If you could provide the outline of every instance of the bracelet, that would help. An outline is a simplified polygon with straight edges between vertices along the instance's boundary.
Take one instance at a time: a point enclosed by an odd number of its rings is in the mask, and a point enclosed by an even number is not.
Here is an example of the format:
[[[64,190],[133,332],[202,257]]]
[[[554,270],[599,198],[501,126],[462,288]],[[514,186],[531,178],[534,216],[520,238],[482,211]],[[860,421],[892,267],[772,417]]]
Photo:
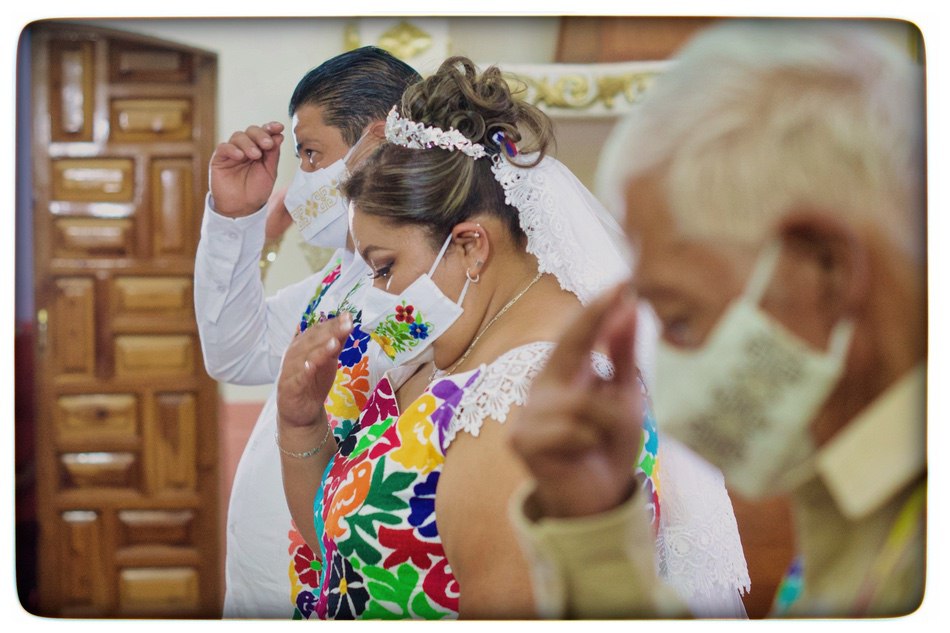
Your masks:
[[[278,449],[282,454],[299,459],[305,459],[321,451],[327,442],[330,435],[330,427],[327,423],[327,429],[324,437],[321,442],[316,448],[303,452],[297,452],[289,451],[281,447],[279,439],[279,431],[275,430],[275,443]]]

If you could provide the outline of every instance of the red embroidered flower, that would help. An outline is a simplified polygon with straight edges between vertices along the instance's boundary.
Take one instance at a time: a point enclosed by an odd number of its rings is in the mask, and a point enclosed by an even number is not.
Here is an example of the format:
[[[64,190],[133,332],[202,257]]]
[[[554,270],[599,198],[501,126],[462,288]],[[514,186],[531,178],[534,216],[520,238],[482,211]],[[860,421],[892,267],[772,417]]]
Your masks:
[[[408,560],[418,569],[425,570],[431,567],[433,559],[444,558],[444,551],[440,542],[431,542],[420,539],[413,529],[406,529],[402,530],[381,526],[379,530],[379,543],[386,548],[393,550],[383,562],[383,567],[389,569],[397,566]]]
[[[413,312],[414,308],[412,305],[403,306],[399,305],[401,306],[396,306],[396,320],[400,322],[412,323],[414,320]]]
[[[308,545],[305,544],[298,548],[294,555],[293,562],[295,570],[301,583],[307,586],[314,588],[319,587],[319,576],[321,567],[321,563]]]
[[[459,604],[459,586],[446,559],[442,557],[441,561],[436,562],[426,575],[423,581],[423,588],[427,596],[441,606],[457,613]]]

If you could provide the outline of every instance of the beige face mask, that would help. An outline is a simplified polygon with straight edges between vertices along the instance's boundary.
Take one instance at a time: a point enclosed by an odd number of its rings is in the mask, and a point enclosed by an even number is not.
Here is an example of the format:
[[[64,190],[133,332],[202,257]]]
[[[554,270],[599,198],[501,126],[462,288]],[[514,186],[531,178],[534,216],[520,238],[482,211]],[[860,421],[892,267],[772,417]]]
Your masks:
[[[816,450],[809,432],[810,423],[840,379],[853,332],[853,322],[844,320],[834,328],[827,353],[811,348],[759,308],[758,303],[771,278],[780,251],[777,245],[770,246],[758,261],[745,292],[729,306],[702,348],[685,351],[660,342],[657,351],[656,386],[653,396],[659,431],[675,437],[721,470],[730,488],[753,500],[786,491],[792,483],[791,476]]]

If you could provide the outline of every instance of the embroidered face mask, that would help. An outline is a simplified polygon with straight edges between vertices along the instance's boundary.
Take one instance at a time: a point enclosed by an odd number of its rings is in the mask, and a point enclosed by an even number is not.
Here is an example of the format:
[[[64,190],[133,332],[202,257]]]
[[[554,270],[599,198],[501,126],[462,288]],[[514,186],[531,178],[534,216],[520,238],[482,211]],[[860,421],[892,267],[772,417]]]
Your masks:
[[[439,288],[431,278],[451,241],[451,233],[444,243],[429,271],[415,280],[401,293],[393,294],[372,286],[368,287],[361,299],[364,328],[397,366],[412,362],[427,362],[433,358],[433,342],[449,328],[463,312],[462,303],[469,287],[468,278],[457,301],[452,301]]]
[[[342,248],[346,241],[348,226],[347,214],[348,203],[340,193],[338,187],[350,175],[345,164],[366,133],[360,139],[349,149],[345,156],[328,166],[311,172],[298,168],[285,196],[285,205],[295,224],[306,242],[314,246],[332,248]]]
[[[834,327],[827,353],[813,349],[757,306],[776,265],[779,249],[771,246],[758,261],[745,292],[729,306],[701,349],[683,350],[659,341],[656,357],[656,388],[653,394],[659,429],[677,438],[720,469],[730,487],[752,500],[789,490],[795,473],[815,451],[808,426],[840,378],[853,332],[853,322],[844,320]]]

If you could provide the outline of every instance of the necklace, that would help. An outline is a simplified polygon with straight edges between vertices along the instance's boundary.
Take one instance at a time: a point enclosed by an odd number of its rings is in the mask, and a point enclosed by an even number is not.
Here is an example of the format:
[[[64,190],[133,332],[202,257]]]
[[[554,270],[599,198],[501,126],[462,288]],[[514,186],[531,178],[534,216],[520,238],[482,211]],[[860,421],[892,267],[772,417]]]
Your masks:
[[[532,281],[526,285],[523,289],[502,307],[473,339],[461,357],[446,370],[441,370],[436,367],[430,375],[430,383],[438,376],[444,376],[452,373],[468,356],[483,334],[524,295],[532,286],[540,280],[542,273],[539,271]]]

